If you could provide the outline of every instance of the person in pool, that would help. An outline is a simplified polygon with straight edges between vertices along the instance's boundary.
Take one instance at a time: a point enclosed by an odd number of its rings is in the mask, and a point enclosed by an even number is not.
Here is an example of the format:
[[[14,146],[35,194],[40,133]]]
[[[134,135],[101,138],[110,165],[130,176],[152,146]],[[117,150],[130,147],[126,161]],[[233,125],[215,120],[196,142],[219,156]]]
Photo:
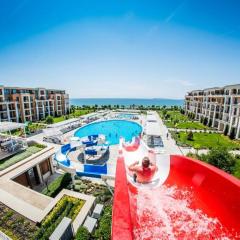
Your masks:
[[[145,184],[151,182],[152,179],[154,175],[158,168],[157,167],[155,164],[151,163],[148,157],[144,157],[142,161],[142,166],[141,164],[140,166],[138,161],[130,165],[128,168],[130,171],[134,172],[133,177],[135,182],[141,183]]]

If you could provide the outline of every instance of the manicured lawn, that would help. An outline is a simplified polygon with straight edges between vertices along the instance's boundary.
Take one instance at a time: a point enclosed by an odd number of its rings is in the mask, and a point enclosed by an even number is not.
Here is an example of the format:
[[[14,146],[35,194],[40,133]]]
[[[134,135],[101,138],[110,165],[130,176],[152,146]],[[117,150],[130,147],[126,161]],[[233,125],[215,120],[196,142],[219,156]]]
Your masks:
[[[175,126],[174,123],[171,121],[165,121],[164,124],[169,128],[186,129],[200,130],[209,129],[209,128],[198,122],[193,122],[189,121],[177,123]]]
[[[56,123],[66,120],[65,117],[66,116],[62,116],[58,117],[54,117],[53,119],[54,123]]]
[[[80,109],[82,110],[75,110],[75,113],[70,114],[70,116],[75,117],[79,117],[83,115],[85,115],[89,113],[94,112],[94,110]]]
[[[180,133],[176,134],[176,139],[180,144],[187,145],[194,147],[196,147],[196,146],[201,149],[206,149],[215,147],[219,146],[228,148],[229,150],[240,149],[240,145],[239,142],[230,140],[229,137],[225,136],[221,134],[215,133],[193,133],[193,139],[192,141],[187,139],[187,134],[189,133],[183,132],[178,132]]]
[[[201,130],[208,129],[208,127],[204,126],[202,123],[198,122],[192,122],[188,121],[190,122],[181,122],[176,125],[176,128],[183,129],[194,129]]]
[[[18,162],[23,160],[40,151],[45,147],[42,145],[37,145],[35,146],[30,146],[25,150],[24,151],[13,156],[8,158],[1,161],[0,162],[0,171],[5,169],[9,167]]]
[[[189,118],[185,115],[180,112],[181,111],[173,110],[168,110],[166,114],[167,115],[169,115],[169,119],[176,120],[174,119],[181,121],[189,121]],[[163,115],[161,114],[160,114],[161,116]]]
[[[167,126],[165,127],[171,128],[175,128],[175,126],[173,122],[171,121],[166,121],[163,123]]]
[[[202,123],[194,121],[191,121],[187,116],[183,114],[179,111],[175,110],[168,110],[165,116],[169,116],[168,117],[164,122],[165,124],[168,128],[187,129],[193,129],[200,130],[209,129],[208,127],[203,125]],[[161,110],[159,113],[162,118],[163,118],[163,113]]]

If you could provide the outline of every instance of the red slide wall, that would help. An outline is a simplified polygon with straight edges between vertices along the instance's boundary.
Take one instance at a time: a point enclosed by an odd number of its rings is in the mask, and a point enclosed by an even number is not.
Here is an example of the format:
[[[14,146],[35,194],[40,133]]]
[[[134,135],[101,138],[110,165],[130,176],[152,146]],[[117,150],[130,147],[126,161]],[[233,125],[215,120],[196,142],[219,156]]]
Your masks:
[[[229,229],[233,228],[238,232],[240,228],[240,181],[228,174],[210,165],[200,161],[191,159],[184,156],[172,155],[170,159],[170,173],[164,185],[170,186],[172,185],[176,185],[180,187],[189,187],[193,190],[196,200],[193,207],[200,209],[208,215],[219,219],[223,225]],[[127,181],[125,167],[123,158],[119,158],[117,164],[114,201],[113,209],[112,232],[112,240],[133,240],[133,225],[131,221],[131,216]]]
[[[115,182],[114,199],[113,207],[112,220],[112,240],[132,240],[133,238],[133,228],[131,220],[130,205],[128,190],[128,189],[124,159],[120,156],[117,161],[117,165]]]

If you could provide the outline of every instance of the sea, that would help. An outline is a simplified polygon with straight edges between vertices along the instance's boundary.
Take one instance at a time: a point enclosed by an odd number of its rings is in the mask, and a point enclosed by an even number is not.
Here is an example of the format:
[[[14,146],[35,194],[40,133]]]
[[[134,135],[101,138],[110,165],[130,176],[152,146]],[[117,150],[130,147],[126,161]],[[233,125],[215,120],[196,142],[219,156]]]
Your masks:
[[[138,98],[140,99],[126,98],[73,98],[71,99],[70,100],[70,105],[82,106],[85,105],[92,106],[96,104],[99,106],[104,105],[119,105],[119,106],[123,105],[126,107],[128,107],[132,105],[141,106],[139,105],[148,106],[153,106],[151,105],[160,106],[164,106],[164,105],[168,107],[173,106],[183,106],[185,100],[181,99],[168,99],[160,98],[144,99]]]

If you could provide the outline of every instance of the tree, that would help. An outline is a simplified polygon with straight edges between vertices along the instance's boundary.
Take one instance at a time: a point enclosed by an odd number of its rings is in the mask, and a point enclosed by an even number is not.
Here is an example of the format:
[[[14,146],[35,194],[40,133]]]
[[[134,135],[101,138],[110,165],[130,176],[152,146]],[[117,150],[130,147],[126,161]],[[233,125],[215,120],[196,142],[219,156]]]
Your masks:
[[[192,131],[188,132],[187,136],[187,140],[192,141],[193,141],[194,136]]]
[[[76,108],[76,106],[75,105],[71,105],[70,108],[70,113],[73,113],[74,115]]]
[[[224,135],[227,136],[229,131],[229,125],[226,125],[224,131]]]
[[[54,120],[52,116],[47,116],[46,120],[44,121],[48,124],[53,124],[54,122]]]
[[[208,163],[209,163],[225,171],[225,172],[232,173],[235,165],[236,161],[234,157],[231,153],[229,153],[227,149],[223,147],[219,147],[211,150],[210,151],[207,155],[207,159]]]

